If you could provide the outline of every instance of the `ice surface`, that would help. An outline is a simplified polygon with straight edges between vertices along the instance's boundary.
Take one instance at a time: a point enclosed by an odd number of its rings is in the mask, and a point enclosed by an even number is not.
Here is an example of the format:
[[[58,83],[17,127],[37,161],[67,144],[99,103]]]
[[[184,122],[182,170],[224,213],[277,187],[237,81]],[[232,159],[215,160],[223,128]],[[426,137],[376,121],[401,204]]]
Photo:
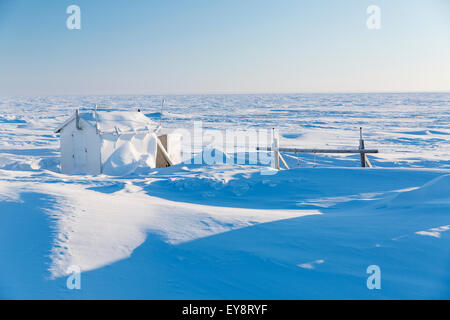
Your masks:
[[[72,176],[61,174],[58,167],[59,141],[53,130],[73,114],[76,107],[90,108],[98,103],[100,111],[133,111],[139,109],[159,121],[160,96],[2,97],[0,104],[0,298],[115,298],[237,299],[298,298],[400,298],[450,298],[450,184],[450,93],[389,94],[219,95],[193,96],[167,96],[162,125],[168,129],[192,129],[194,121],[203,121],[206,137],[196,157],[242,158],[246,149],[239,145],[234,154],[225,154],[213,138],[218,130],[232,129],[279,128],[282,145],[297,147],[357,147],[359,137],[359,126],[363,127],[367,148],[378,148],[380,153],[370,157],[375,169],[359,169],[359,155],[299,156],[284,154],[285,159],[293,169],[263,176],[260,170],[275,173],[261,165],[199,164],[182,164],[165,169],[116,172],[112,175]],[[129,167],[130,171],[142,161],[138,153],[124,143],[123,150],[110,160],[111,169]],[[368,290],[366,268],[373,264],[381,266],[382,291]],[[81,267],[82,290],[68,290],[65,285],[68,268],[74,265]]]

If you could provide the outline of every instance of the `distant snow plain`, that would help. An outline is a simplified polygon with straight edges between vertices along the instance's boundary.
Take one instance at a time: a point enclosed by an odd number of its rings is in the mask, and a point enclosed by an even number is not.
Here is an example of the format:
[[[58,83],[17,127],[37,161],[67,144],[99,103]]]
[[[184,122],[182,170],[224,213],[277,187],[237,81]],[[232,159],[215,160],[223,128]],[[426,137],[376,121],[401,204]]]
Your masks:
[[[374,169],[359,168],[359,155],[283,155],[291,168],[269,176],[261,174],[264,164],[182,164],[166,169],[143,170],[126,176],[68,176],[59,172],[59,139],[52,131],[80,107],[91,108],[96,104],[103,110],[140,110],[159,122],[161,96],[88,96],[0,97],[0,298],[17,299],[402,299],[449,299],[450,292],[450,93],[382,93],[376,94],[308,94],[167,96],[162,122],[165,129],[192,128],[194,121],[202,121],[205,130],[250,129],[279,129],[282,146],[309,148],[341,148],[358,146],[359,127],[363,127],[367,148],[378,148],[381,153],[370,156]],[[381,271],[381,290],[367,288],[367,267],[377,264]],[[74,265],[81,269],[81,290],[70,290],[65,283]],[[219,148],[206,135],[202,146]],[[243,154],[228,154],[235,159]]]

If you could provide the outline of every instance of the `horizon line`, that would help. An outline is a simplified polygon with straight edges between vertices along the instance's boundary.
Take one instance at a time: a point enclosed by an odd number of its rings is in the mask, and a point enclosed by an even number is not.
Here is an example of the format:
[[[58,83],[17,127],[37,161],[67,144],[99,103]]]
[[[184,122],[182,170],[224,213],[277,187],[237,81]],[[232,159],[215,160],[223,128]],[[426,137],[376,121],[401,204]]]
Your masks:
[[[193,93],[69,93],[47,94],[18,94],[8,95],[0,94],[0,97],[47,97],[70,96],[185,96],[230,95],[286,95],[331,94],[420,94],[435,93],[450,94],[450,90],[446,91],[439,90],[433,91],[423,91],[419,90],[403,91],[388,91],[381,90],[379,91],[308,91],[288,92],[290,91],[282,92],[223,92]]]

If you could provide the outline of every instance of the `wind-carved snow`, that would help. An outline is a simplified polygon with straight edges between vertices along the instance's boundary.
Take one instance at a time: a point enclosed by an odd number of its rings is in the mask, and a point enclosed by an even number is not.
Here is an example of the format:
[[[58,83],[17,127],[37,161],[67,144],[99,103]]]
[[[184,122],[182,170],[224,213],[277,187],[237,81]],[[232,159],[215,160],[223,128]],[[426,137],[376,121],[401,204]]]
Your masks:
[[[439,238],[441,237],[441,233],[446,231],[450,230],[450,225],[445,225],[447,226],[443,226],[429,229],[425,231],[420,231],[416,232],[416,234],[425,236],[429,236],[437,238]]]
[[[6,184],[0,183],[0,202],[5,201],[20,201],[20,196],[15,190],[11,190],[11,189],[8,184]]]
[[[319,259],[311,262],[300,264],[298,264],[298,267],[305,269],[315,269],[317,265],[323,264],[325,261],[323,259]]]
[[[86,189],[82,186],[72,185],[48,184],[40,186],[24,185],[20,184],[20,190],[40,190],[59,197],[58,206],[48,212],[57,217],[56,236],[51,256],[52,262],[50,269],[52,276],[57,277],[67,274],[70,266],[76,265],[83,271],[93,270],[130,256],[135,248],[142,244],[145,240],[148,232],[160,234],[168,243],[176,244],[220,233],[261,223],[309,215],[320,214],[317,210],[266,210],[208,206],[170,201],[147,195],[131,183],[127,183],[123,190],[110,194],[106,194]],[[14,183],[8,187],[14,191]]]
[[[119,177],[103,176],[70,176],[59,173],[59,139],[52,131],[74,113],[74,107],[98,105],[101,111],[127,111],[138,108],[159,123],[161,96],[115,96],[0,98],[0,280],[1,294],[15,299],[30,298],[74,298],[74,292],[66,289],[64,276],[70,266],[79,266],[83,272],[82,279],[92,287],[77,293],[80,298],[143,298],[220,299],[253,298],[298,299],[305,298],[370,299],[375,296],[366,287],[366,266],[373,264],[380,265],[386,284],[376,298],[448,298],[449,215],[450,209],[450,93],[427,94],[351,94],[192,96],[167,96],[163,122],[164,128],[192,128],[194,121],[203,121],[203,127],[212,133],[227,129],[279,129],[281,146],[329,148],[358,147],[360,125],[364,128],[366,148],[379,148],[380,154],[369,155],[375,169],[359,168],[359,155],[283,155],[291,169],[278,172],[261,165],[182,165]],[[207,147],[206,152],[222,149],[207,137],[200,146]],[[48,268],[55,280],[47,282]]]

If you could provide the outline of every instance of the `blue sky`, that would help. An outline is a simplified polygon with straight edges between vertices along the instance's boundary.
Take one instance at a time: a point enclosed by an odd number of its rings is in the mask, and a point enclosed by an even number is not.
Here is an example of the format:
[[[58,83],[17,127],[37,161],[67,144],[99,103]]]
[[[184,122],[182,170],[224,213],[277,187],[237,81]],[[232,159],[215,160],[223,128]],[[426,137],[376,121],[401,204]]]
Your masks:
[[[0,95],[94,94],[158,94],[316,92],[429,91],[450,91],[450,0],[398,0],[394,1],[336,0],[303,1],[297,0],[74,0],[44,1],[0,0]],[[81,8],[81,30],[67,30],[66,25],[66,8],[74,3]],[[370,30],[366,27],[367,7],[373,4],[381,7],[381,30]]]

